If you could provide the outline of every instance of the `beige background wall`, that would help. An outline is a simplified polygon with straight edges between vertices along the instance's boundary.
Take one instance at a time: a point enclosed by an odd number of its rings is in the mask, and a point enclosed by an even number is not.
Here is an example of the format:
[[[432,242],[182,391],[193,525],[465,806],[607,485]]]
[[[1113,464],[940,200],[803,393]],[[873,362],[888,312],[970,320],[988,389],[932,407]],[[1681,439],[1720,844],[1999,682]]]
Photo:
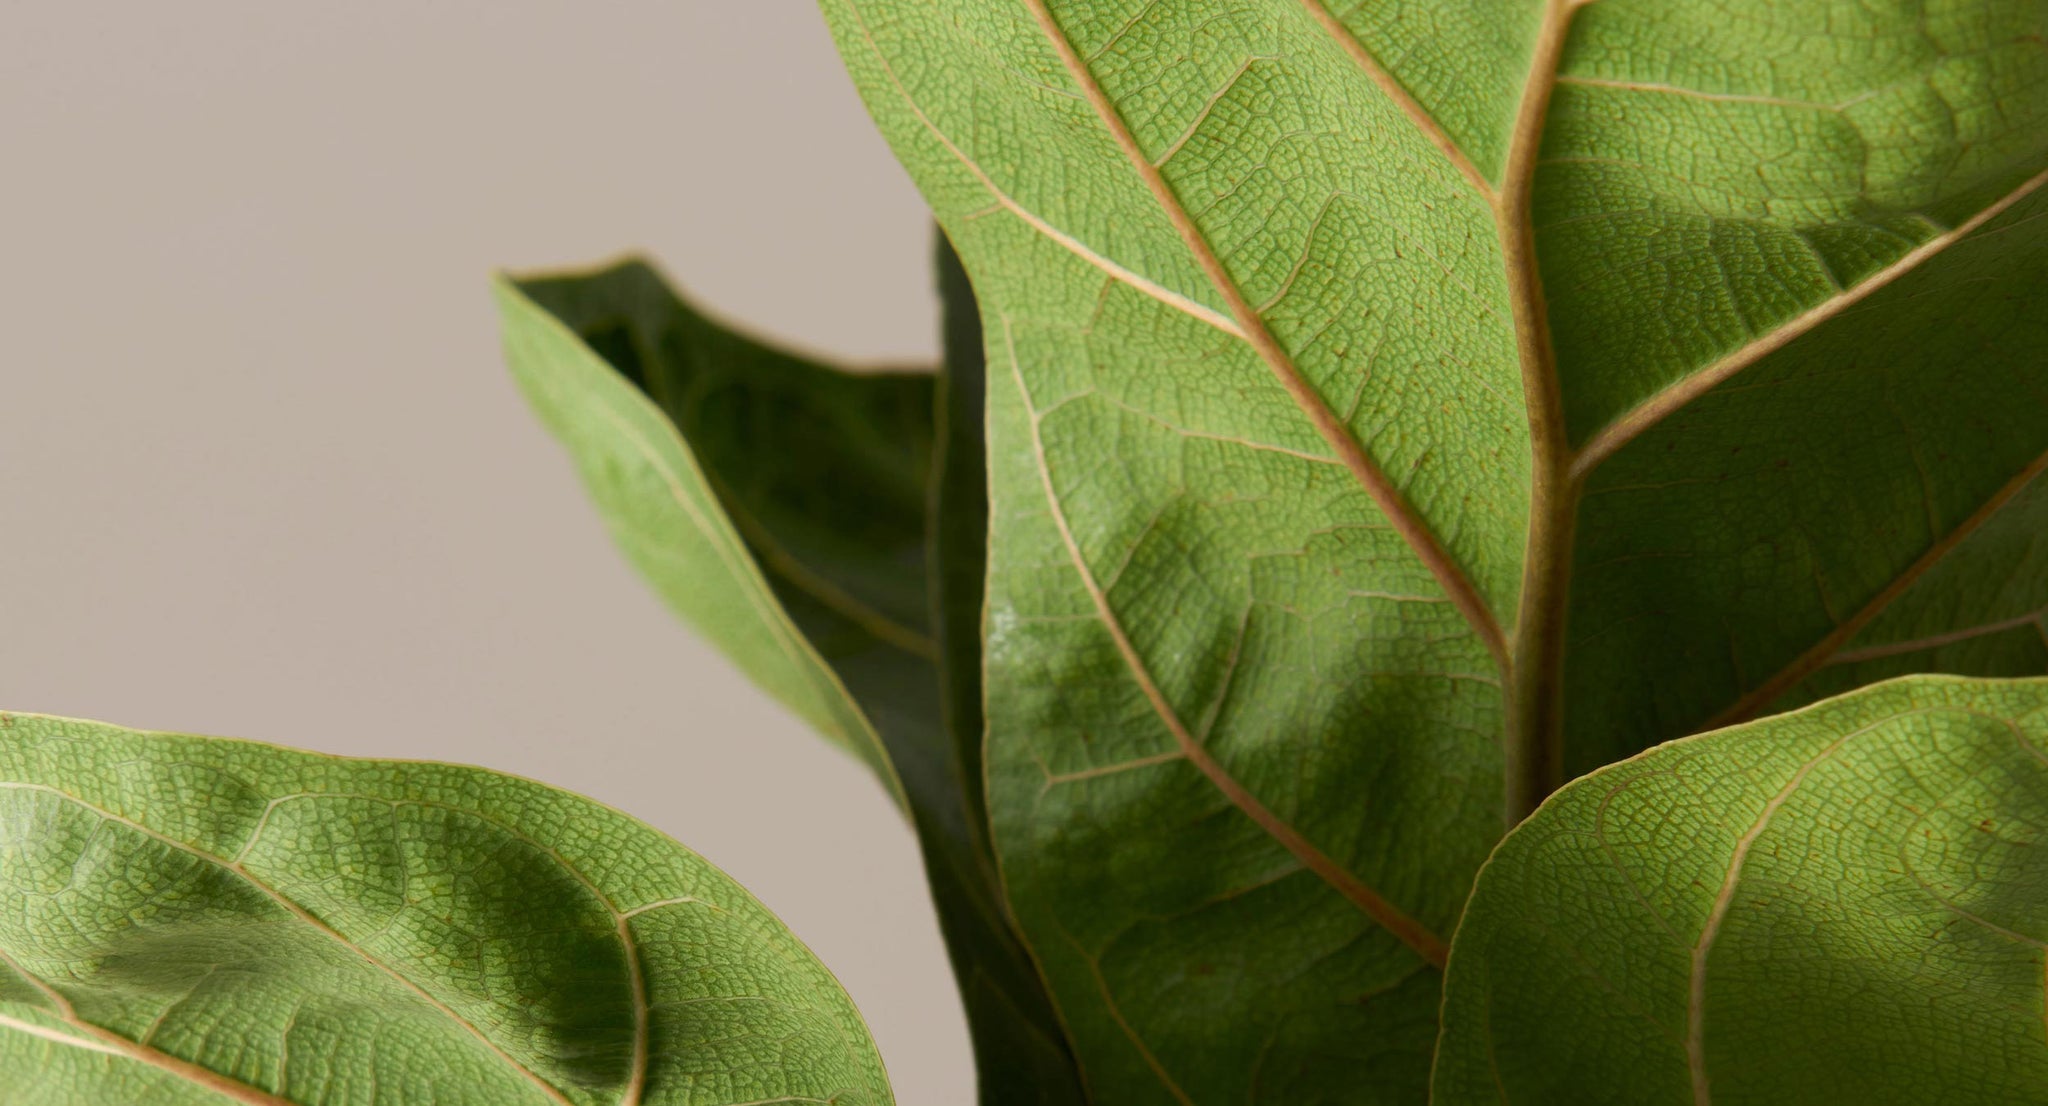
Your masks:
[[[909,834],[858,767],[813,739],[669,617],[612,551],[559,453],[528,416],[499,364],[486,271],[577,262],[645,246],[704,303],[770,331],[861,358],[928,358],[934,349],[924,209],[861,111],[810,0],[189,0],[179,4],[13,0],[0,3],[0,706],[153,727],[249,736],[344,753],[459,759],[536,777],[616,804],[690,843],[753,889],[839,973],[871,1021],[906,1106],[951,1106],[971,1099],[968,1049]]]

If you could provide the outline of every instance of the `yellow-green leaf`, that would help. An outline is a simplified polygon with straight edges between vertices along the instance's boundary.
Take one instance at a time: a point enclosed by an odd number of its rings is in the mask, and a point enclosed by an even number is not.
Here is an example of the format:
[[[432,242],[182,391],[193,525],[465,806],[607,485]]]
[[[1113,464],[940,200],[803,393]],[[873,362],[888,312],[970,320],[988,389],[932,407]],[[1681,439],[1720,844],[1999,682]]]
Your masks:
[[[464,766],[327,757],[248,742],[139,731],[35,715],[0,714],[0,1097],[13,1106],[136,1104],[287,1106],[732,1106],[773,1102],[891,1103],[880,1059],[855,1009],[835,980],[765,908],[706,861],[641,823],[588,800],[532,782]]]
[[[1433,1100],[1441,1106],[1622,1106],[2033,1106],[2048,1087],[2048,1043],[2043,1034],[2043,954],[2048,918],[2048,680],[1997,682],[1921,676],[1869,688],[1802,711],[1672,742],[1573,782],[1504,840],[1484,869],[1453,946]]]

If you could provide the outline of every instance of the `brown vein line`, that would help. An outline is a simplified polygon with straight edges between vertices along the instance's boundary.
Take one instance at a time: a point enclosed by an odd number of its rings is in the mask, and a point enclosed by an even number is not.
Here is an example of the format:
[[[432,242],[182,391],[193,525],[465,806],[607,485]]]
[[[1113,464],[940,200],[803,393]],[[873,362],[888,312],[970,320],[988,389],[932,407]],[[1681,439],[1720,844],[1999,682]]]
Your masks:
[[[526,1067],[451,1008],[427,992],[424,988],[316,917],[299,904],[267,884],[242,865],[210,853],[58,789],[40,784],[0,782],[0,788],[34,791],[50,795],[72,803],[105,820],[131,829],[167,846],[232,873],[303,922],[419,997],[450,1021],[468,1033],[559,1106],[574,1106],[563,1093]],[[145,1047],[112,1034],[108,1044]],[[79,1021],[73,1023],[103,1035],[109,1032]],[[281,1101],[267,1098],[253,1101]]]
[[[1022,0],[1091,106],[1155,198],[1219,294],[1224,298],[1243,338],[1269,366],[1279,382],[1338,455],[1396,530],[1437,580],[1492,653],[1497,664],[1507,670],[1506,638],[1487,604],[1418,515],[1300,371],[1243,294],[1159,168],[1152,163],[1043,0]]]
[[[118,1055],[165,1072],[249,1106],[295,1106],[283,1098],[120,1035],[80,1018],[69,999],[41,978],[27,971],[5,951],[0,949],[0,962],[48,999],[58,1019],[93,1038],[83,1041],[32,1023],[0,1015],[0,1025],[71,1047]]]
[[[1895,721],[1900,715],[1895,715],[1840,736],[1799,767],[1784,786],[1767,803],[1752,826],[1739,837],[1707,920],[1691,951],[1688,985],[1686,1052],[1695,1106],[1711,1106],[1710,1083],[1704,1060],[1704,1010],[1707,961],[1731,906],[1749,852],[1775,815],[1816,767],[1834,755],[1851,739]]]
[[[856,0],[845,0],[864,39],[893,88],[918,122],[988,191],[997,204],[1063,248],[1122,283],[1174,309],[1233,336],[1244,337],[1237,324],[1225,315],[1120,265],[1025,208],[998,185],[989,174],[931,120],[908,91],[872,33]]]
[[[1705,723],[1700,729],[1715,729],[1748,719],[1824,664],[1918,580],[1994,516],[2044,470],[2048,470],[2048,453],[2044,453],[2026,466],[1948,534],[1939,539],[1865,605],[1777,673]]]
[[[634,1015],[634,1042],[628,1084],[622,1093],[619,1106],[639,1106],[644,1092],[650,1053],[651,1009],[638,942],[630,927],[630,918],[640,911],[626,912],[580,868],[553,846],[535,838],[518,827],[488,814],[426,799],[396,800],[379,800],[394,806],[409,805],[442,809],[487,823],[549,857],[562,870],[582,885],[595,901],[614,917],[616,932],[621,942],[628,975],[628,988]]]
[[[1055,786],[1075,783],[1179,761],[1186,756],[1183,750],[1177,748],[1171,751],[1133,759],[1128,761],[1065,773],[1052,773],[1041,763],[1041,769],[1045,771],[1045,784],[1043,790],[1049,790]]]
[[[2048,183],[2048,170],[2042,171],[1956,227],[1925,242],[1866,280],[1820,303],[1715,362],[1671,384],[1589,438],[1572,462],[1572,478],[1580,480],[1624,445],[1713,388],[1903,276],[1985,225]]]
[[[1098,958],[1087,951],[1073,935],[1061,927],[1061,936],[1086,963],[1108,1014],[1141,1058],[1168,1092],[1183,1106],[1193,1106],[1193,1101],[1172,1076],[1151,1048],[1128,1020],[1102,971]]]
[[[763,568],[887,645],[935,664],[939,659],[936,641],[929,635],[897,621],[809,567],[789,551],[724,489],[723,481],[712,480],[726,513]]]
[[[1537,160],[1566,33],[1577,4],[1570,0],[1549,0],[1531,58],[1530,68],[1518,107],[1494,215],[1504,263],[1530,435],[1532,477],[1524,572],[1512,646],[1504,773],[1504,822],[1517,825],[1563,782],[1561,673],[1572,545],[1580,486],[1570,475],[1571,461],[1547,308],[1536,251],[1532,207]]]
[[[2032,624],[2037,625],[2047,610],[2038,610],[2022,615],[1912,640],[1837,652],[1826,661],[1827,666],[1855,663],[1926,650],[2019,628]]]
[[[96,1025],[74,1020],[67,1023],[90,1035],[106,1047],[92,1050],[114,1053],[177,1077],[246,1106],[298,1106],[289,1100],[171,1055],[153,1047],[137,1043]],[[78,1047],[93,1047],[80,1042]]]
[[[1262,804],[1196,741],[1156,683],[1089,567],[1072,532],[1051,477],[1039,428],[1039,419],[1017,357],[1009,318],[1002,318],[1012,374],[1030,415],[1034,456],[1051,515],[1070,560],[1113,643],[1138,686],[1187,759],[1237,808],[1316,874],[1424,960],[1442,969],[1449,953],[1445,942],[1313,845],[1301,833]]]
[[[1338,19],[1323,0],[1300,0],[1308,12],[1368,76],[1400,109],[1427,140],[1437,147],[1477,193],[1491,203],[1496,199],[1493,188],[1463,151],[1432,115],[1378,60],[1355,34]]]

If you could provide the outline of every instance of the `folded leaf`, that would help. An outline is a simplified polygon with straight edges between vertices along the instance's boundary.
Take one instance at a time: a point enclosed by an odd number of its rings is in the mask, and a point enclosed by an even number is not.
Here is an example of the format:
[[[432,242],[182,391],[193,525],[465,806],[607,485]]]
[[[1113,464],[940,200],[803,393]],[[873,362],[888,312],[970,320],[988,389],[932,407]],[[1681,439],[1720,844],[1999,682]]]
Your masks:
[[[1489,843],[1564,777],[1709,723],[1771,709],[1834,656],[2016,623],[2048,572],[1994,533],[2048,459],[2039,351],[2048,339],[2048,14],[2033,0],[1922,4],[1516,0],[1341,4],[1312,0],[824,0],[843,56],[880,125],[963,253],[991,333],[988,755],[995,840],[1020,928],[1043,964],[1095,1096],[1118,1102],[1417,1102],[1424,1096],[1444,943]],[[1990,660],[1932,646],[1894,664],[2025,670],[2048,659],[2016,636]],[[1877,625],[1903,597],[1911,626]]]
[[[99,1103],[402,1106],[578,1106],[892,1102],[879,1058],[857,1013],[838,983],[766,909],[697,855],[627,816],[550,787],[465,766],[324,757],[270,746],[27,715],[0,715],[0,1085],[9,1104]]]
[[[927,871],[973,1031],[986,1104],[1056,1104],[1082,1101],[1073,1063],[1044,990],[1003,909],[981,800],[980,615],[985,498],[980,450],[980,345],[963,276],[942,250],[949,324],[948,373],[846,373],[763,346],[698,315],[643,264],[628,263],[589,275],[525,279],[500,288],[512,364],[535,407],[569,448],[622,548],[667,600],[761,683],[825,732],[855,745],[906,803],[925,853]]]
[[[2038,1104],[2048,1083],[2048,1045],[2042,1037],[2043,956],[2048,920],[2048,679],[1999,683],[1921,676],[1860,691],[1787,715],[1673,742],[1573,783],[1503,841],[1483,871],[1452,949],[1434,1103],[1825,1106]]]
[[[508,361],[535,411],[569,450],[618,545],[678,613],[720,646],[758,685],[875,768],[901,802],[903,788],[870,720],[848,695],[843,668],[858,668],[883,696],[931,697],[931,645],[917,582],[923,550],[919,496],[931,438],[931,377],[901,374],[878,378],[871,387],[736,336],[681,305],[647,266],[631,262],[585,276],[496,283]],[[718,416],[701,419],[726,457],[759,462],[728,465],[723,475],[754,494],[743,522],[729,513],[713,477],[661,407],[636,383],[657,369],[659,386],[691,413],[716,404]],[[830,664],[787,606],[789,598],[827,630],[844,663]],[[808,524],[807,506],[823,506],[847,531]],[[814,490],[803,477],[840,465],[837,484]],[[837,385],[836,402],[806,394],[819,381]],[[764,550],[757,561],[741,525]],[[765,437],[768,448],[752,449],[753,436]]]

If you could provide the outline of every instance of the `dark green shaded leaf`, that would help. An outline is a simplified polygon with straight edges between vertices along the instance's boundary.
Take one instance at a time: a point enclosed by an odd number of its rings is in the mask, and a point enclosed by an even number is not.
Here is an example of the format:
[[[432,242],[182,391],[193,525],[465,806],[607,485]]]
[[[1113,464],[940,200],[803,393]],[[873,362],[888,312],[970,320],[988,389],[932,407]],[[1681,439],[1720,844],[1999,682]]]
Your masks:
[[[524,279],[502,292],[512,364],[538,411],[569,447],[621,546],[669,602],[759,681],[831,736],[850,736],[887,781],[901,781],[974,1033],[985,1103],[1049,1104],[1081,1101],[1071,1060],[1041,983],[1006,919],[987,837],[980,783],[980,584],[986,518],[980,447],[980,350],[963,275],[942,265],[948,308],[948,373],[847,373],[761,345],[703,317],[683,302],[645,264],[629,263],[589,275]],[[648,450],[621,432],[621,409],[644,421]],[[738,607],[723,594],[765,583],[766,601]]]

